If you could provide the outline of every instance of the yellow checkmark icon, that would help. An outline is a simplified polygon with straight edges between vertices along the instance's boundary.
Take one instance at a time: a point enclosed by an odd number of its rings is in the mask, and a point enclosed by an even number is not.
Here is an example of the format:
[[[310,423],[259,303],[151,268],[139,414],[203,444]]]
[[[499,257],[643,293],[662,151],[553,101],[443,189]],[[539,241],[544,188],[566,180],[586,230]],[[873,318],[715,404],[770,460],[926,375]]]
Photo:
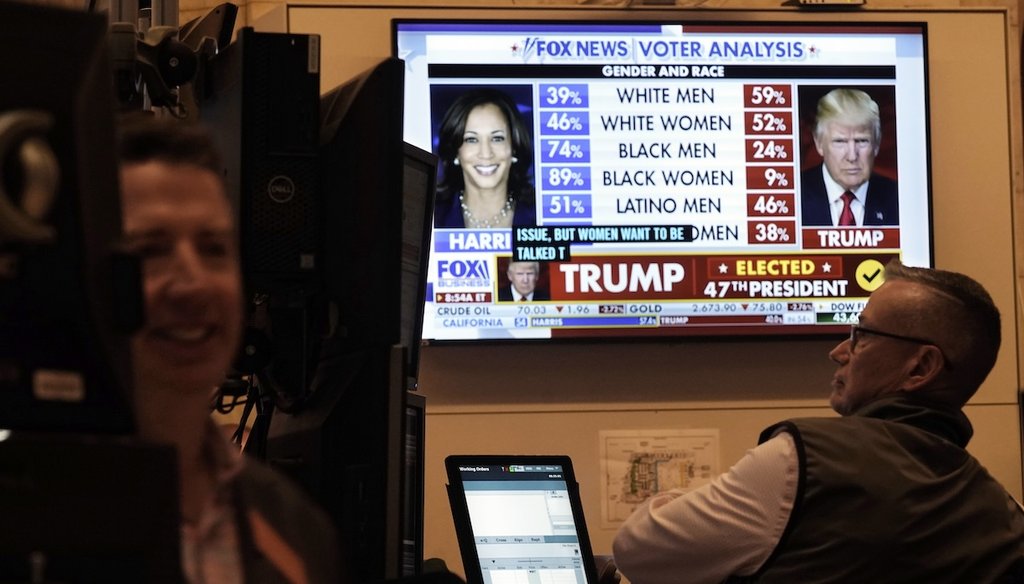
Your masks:
[[[856,281],[865,291],[872,292],[878,288],[884,281],[884,267],[882,263],[873,259],[862,261],[856,268]]]

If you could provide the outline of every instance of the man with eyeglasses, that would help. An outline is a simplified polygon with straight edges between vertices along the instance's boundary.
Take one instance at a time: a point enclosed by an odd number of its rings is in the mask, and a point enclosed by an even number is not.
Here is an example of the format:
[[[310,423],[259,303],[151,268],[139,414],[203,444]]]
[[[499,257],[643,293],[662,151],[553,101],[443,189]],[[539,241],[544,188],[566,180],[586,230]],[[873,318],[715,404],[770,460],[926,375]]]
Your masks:
[[[624,523],[612,544],[616,563],[631,584],[676,584],[702,582],[892,582],[965,583],[1024,582],[1024,511],[965,449],[973,430],[962,409],[994,366],[1000,343],[1000,315],[983,286],[963,274],[907,267],[895,260],[885,268],[885,283],[874,292],[849,336],[828,354],[837,366],[832,382],[830,406],[843,417],[792,419],[769,427],[761,435],[760,444],[727,472],[705,486],[688,493],[672,491],[655,496]]]

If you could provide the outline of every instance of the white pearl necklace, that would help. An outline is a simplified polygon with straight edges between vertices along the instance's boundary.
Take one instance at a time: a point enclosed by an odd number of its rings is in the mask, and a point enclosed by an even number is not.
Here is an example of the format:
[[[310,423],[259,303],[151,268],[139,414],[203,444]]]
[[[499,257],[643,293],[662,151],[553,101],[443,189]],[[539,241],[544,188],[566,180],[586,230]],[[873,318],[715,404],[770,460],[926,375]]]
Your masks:
[[[488,219],[484,220],[474,217],[464,199],[464,195],[460,194],[459,196],[461,208],[463,212],[466,226],[472,228],[490,228],[499,227],[502,222],[507,218],[512,209],[513,201],[511,196],[507,197],[504,205],[495,215]]]

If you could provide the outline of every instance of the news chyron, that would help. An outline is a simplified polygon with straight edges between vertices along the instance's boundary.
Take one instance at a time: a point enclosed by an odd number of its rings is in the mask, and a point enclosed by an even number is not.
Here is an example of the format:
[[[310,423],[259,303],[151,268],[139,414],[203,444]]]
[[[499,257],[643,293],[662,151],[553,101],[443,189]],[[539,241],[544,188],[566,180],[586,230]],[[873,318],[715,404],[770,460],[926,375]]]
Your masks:
[[[932,265],[925,25],[918,23],[705,23],[429,21],[395,21],[397,56],[406,60],[405,140],[442,157],[438,184],[450,186],[436,207],[424,313],[423,339],[438,340],[793,335],[839,333],[855,323],[871,292],[883,283],[883,266],[894,257],[914,266]],[[459,112],[460,97],[482,88],[496,90],[514,103],[519,120],[499,123],[511,150],[485,136],[461,136],[457,159],[445,165],[441,122]],[[516,126],[529,135],[530,155],[514,152]],[[495,186],[509,191],[509,203],[496,213]],[[516,163],[529,186],[514,187]]]

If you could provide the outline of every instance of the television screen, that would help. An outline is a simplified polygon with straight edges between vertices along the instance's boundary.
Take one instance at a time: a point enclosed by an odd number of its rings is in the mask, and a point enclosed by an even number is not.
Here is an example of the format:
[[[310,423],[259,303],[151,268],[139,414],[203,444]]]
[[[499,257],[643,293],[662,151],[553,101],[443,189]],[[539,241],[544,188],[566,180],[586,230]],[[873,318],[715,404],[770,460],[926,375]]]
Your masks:
[[[932,266],[927,82],[926,27],[923,23],[617,22],[395,20],[395,54],[406,61],[404,140],[438,155],[439,168],[422,337],[428,341],[577,338],[797,335],[837,334],[855,320],[889,259],[900,257],[907,265]]]

